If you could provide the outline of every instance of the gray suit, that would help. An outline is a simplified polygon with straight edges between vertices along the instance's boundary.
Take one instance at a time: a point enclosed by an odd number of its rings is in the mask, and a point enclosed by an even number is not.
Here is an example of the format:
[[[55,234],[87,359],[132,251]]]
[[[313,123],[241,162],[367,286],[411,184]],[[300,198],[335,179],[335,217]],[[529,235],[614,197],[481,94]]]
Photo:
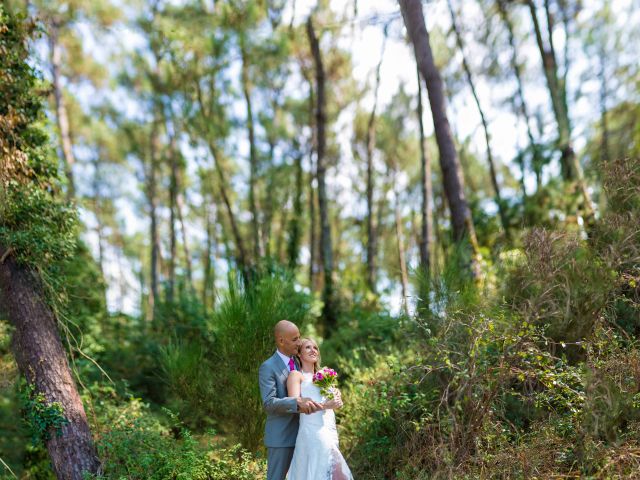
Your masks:
[[[264,408],[267,414],[264,443],[268,450],[268,467],[267,480],[284,480],[290,465],[298,432],[299,418],[296,399],[292,397],[288,397],[286,383],[289,374],[289,370],[277,352],[260,366],[259,373],[259,385]]]

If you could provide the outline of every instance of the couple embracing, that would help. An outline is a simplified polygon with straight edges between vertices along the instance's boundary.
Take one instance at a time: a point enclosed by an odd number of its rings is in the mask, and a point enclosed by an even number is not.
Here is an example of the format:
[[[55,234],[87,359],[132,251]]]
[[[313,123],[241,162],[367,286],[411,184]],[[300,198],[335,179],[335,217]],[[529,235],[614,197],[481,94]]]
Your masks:
[[[259,369],[259,383],[262,400],[267,416],[265,431],[265,442],[268,452],[268,467],[267,480],[353,480],[352,475],[339,449],[334,410],[342,406],[341,394],[337,391],[333,399],[327,400],[313,382],[313,376],[320,368],[320,353],[316,342],[310,339],[301,339],[297,326],[285,319],[275,324],[274,333],[277,350]]]

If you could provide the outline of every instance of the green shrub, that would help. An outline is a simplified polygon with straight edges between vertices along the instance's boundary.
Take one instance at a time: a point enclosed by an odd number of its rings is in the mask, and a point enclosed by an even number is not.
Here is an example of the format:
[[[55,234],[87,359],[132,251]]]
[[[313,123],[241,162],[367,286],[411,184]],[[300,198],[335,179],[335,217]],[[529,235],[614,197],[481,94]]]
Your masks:
[[[98,451],[103,463],[103,474],[93,478],[100,479],[156,480],[167,479],[206,480],[253,480],[263,475],[265,471],[263,462],[258,461],[238,445],[228,448],[222,448],[211,443],[203,446],[186,430],[180,430],[180,438],[176,439],[165,433],[146,428],[143,421],[136,420],[111,430],[101,437],[98,443]]]

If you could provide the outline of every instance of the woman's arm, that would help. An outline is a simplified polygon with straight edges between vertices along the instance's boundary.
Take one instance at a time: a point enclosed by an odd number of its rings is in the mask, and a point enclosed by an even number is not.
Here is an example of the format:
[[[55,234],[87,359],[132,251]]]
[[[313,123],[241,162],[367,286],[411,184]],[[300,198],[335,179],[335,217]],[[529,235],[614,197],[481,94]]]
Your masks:
[[[301,388],[302,374],[298,371],[293,370],[289,375],[287,379],[287,392],[288,396],[296,398],[301,396]]]

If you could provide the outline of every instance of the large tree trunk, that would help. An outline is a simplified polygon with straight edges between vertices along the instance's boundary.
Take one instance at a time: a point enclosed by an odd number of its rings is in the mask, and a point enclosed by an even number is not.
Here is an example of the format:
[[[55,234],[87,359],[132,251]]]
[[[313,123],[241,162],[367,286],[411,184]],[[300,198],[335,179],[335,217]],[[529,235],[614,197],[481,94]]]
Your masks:
[[[419,122],[419,126],[421,175],[421,193],[422,197],[421,212],[421,231],[419,240],[420,265],[422,272],[422,278],[420,278],[420,304],[428,308],[429,300],[429,289],[431,274],[431,250],[433,243],[433,225],[432,202],[433,195],[431,165],[431,159],[427,149],[425,133],[424,132],[421,77],[418,69],[417,71],[418,89],[418,102],[417,113]]]
[[[320,222],[320,249],[324,275],[323,298],[323,316],[327,330],[327,334],[330,334],[337,321],[337,314],[334,296],[333,279],[333,259],[331,233],[329,218],[329,210],[325,179],[326,167],[325,150],[326,146],[325,79],[325,73],[318,39],[314,30],[312,17],[310,16],[307,22],[307,32],[314,61],[316,77],[316,120],[317,142],[317,155],[316,160]]]
[[[487,157],[491,181],[494,191],[495,198],[503,230],[508,238],[509,236],[509,225],[497,178],[497,171],[491,145],[491,138],[488,128],[488,124],[477,93],[471,70],[466,57],[463,38],[457,22],[456,15],[452,4],[452,0],[447,0],[449,10],[452,22],[452,26],[456,39],[457,45],[461,53],[463,69],[476,106],[479,113],[485,138]]]
[[[243,93],[245,98],[247,117],[247,127],[250,153],[249,158],[250,167],[249,190],[249,205],[252,217],[253,254],[255,263],[262,257],[264,252],[260,236],[260,221],[258,217],[258,210],[256,192],[256,184],[258,165],[257,151],[255,140],[255,131],[253,118],[249,74],[249,62],[243,34],[240,36],[240,44],[242,60],[241,76]]]
[[[67,180],[67,200],[70,201],[75,198],[75,183],[73,169],[75,162],[75,157],[73,151],[70,130],[68,115],[60,78],[61,60],[61,53],[58,36],[59,34],[59,27],[54,20],[49,27],[49,43],[51,62],[52,84],[55,103],[56,121],[60,138],[60,146],[64,168],[65,175]]]
[[[418,66],[426,85],[430,101],[434,124],[436,138],[440,153],[439,157],[443,179],[443,184],[451,215],[451,221],[454,238],[456,242],[468,242],[471,255],[471,269],[474,276],[479,275],[479,250],[474,227],[464,191],[464,182],[461,168],[446,111],[446,104],[442,80],[434,60],[425,23],[421,0],[399,0],[404,20],[409,37],[414,47],[415,55]]]
[[[49,403],[57,402],[62,406],[64,418],[69,422],[62,427],[60,436],[52,431],[46,443],[54,472],[59,479],[81,480],[84,473],[97,473],[99,462],[93,443],[82,402],[75,385],[53,314],[43,299],[39,288],[33,287],[39,283],[35,276],[17,264],[4,246],[0,246],[0,304],[14,328],[12,347],[19,369],[36,391],[42,393]]]
[[[375,123],[378,98],[380,83],[380,74],[387,38],[387,30],[385,27],[383,41],[379,60],[375,72],[374,102],[367,126],[366,138],[367,184],[366,194],[367,202],[367,283],[370,290],[376,293],[377,273],[376,265],[377,249],[377,229],[374,220],[374,177],[373,154],[376,140],[375,129]]]

